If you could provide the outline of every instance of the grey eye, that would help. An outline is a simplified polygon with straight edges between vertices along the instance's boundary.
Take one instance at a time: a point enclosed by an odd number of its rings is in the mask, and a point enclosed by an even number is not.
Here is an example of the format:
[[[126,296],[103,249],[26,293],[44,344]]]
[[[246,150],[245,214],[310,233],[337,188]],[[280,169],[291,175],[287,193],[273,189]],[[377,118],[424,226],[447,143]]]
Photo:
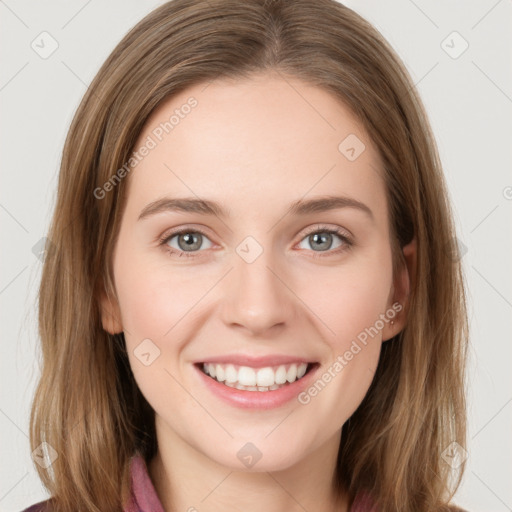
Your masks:
[[[310,247],[314,249],[312,250],[324,251],[339,247],[339,246],[343,244],[339,243],[337,246],[333,247],[333,237],[337,237],[340,238],[340,236],[335,233],[332,233],[328,231],[317,231],[317,232],[310,234],[303,239],[303,241],[307,241],[310,243]]]
[[[187,252],[191,252],[199,250],[202,246],[204,241],[209,239],[200,233],[192,231],[187,232],[179,233],[169,238],[168,245],[175,249]],[[177,241],[177,246],[173,244],[174,239],[178,240]]]

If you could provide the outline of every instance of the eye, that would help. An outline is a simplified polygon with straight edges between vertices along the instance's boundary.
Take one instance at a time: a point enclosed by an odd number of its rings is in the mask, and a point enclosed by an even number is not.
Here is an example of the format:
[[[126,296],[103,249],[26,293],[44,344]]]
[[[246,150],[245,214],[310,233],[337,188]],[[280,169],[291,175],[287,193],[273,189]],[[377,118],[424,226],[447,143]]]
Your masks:
[[[350,248],[353,244],[347,233],[338,228],[334,229],[318,225],[308,232],[302,240],[307,242],[313,249],[313,252],[320,253],[324,252],[328,254],[314,254],[313,257],[319,257],[330,256],[334,254],[338,254]],[[336,237],[342,241],[333,249],[333,241]]]
[[[199,230],[195,229],[194,230],[185,228],[165,236],[160,241],[160,245],[165,245],[166,250],[172,255],[178,254],[180,258],[183,254],[187,257],[194,256],[193,252],[198,252],[203,246],[203,242],[208,239],[205,233]],[[210,248],[211,246],[205,248]]]

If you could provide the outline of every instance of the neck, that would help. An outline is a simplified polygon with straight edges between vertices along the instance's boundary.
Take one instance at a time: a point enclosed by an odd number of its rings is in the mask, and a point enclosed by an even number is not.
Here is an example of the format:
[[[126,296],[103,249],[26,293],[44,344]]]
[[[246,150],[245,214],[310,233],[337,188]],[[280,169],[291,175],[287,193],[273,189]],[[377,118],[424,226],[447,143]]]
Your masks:
[[[166,512],[186,511],[217,512],[233,512],[241,510],[245,512],[303,512],[308,509],[317,512],[348,512],[348,498],[336,493],[333,486],[337,455],[341,432],[339,431],[327,442],[288,468],[275,471],[241,471],[221,465],[196,450],[169,429],[158,425],[157,419],[158,452],[148,465],[148,471],[160,500]],[[159,429],[162,435],[158,436]]]

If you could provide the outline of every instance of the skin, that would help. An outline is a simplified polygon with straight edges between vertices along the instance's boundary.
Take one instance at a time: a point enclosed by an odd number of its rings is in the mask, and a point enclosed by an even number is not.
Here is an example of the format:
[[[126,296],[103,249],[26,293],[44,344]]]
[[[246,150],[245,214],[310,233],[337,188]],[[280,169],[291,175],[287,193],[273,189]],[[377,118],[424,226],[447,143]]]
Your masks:
[[[264,411],[245,410],[224,403],[203,385],[191,362],[229,353],[301,355],[321,364],[319,376],[347,349],[359,333],[370,326],[397,301],[405,307],[416,245],[412,244],[403,249],[408,265],[393,279],[387,204],[380,157],[363,128],[346,107],[327,92],[298,80],[268,74],[237,81],[220,81],[194,86],[165,102],[153,114],[139,138],[138,148],[152,131],[193,95],[199,103],[130,173],[128,197],[113,258],[115,284],[118,301],[102,297],[103,327],[111,333],[124,331],[130,363],[138,386],[155,411],[159,451],[147,467],[165,510],[236,511],[348,511],[347,496],[336,496],[331,487],[342,426],[363,400],[372,380],[383,343],[403,329],[403,311],[364,347],[307,406],[293,400],[280,407]],[[165,196],[213,199],[231,212],[230,217],[170,211],[137,220],[145,205]],[[345,195],[365,203],[373,213],[373,219],[353,207],[298,216],[285,213],[290,202],[326,195]],[[185,225],[191,232],[200,227],[208,233],[191,257],[168,254],[157,238]],[[322,228],[340,228],[351,233],[354,246],[336,253],[343,241],[333,234],[332,247],[322,251],[306,230],[320,223]],[[355,134],[367,147],[355,161],[349,161],[337,147],[350,134]],[[252,264],[240,257],[235,248],[249,235],[264,249]],[[143,365],[133,352],[148,337],[161,353],[149,366]],[[253,468],[245,468],[236,453],[249,441],[263,454]],[[180,252],[179,235],[166,243]]]

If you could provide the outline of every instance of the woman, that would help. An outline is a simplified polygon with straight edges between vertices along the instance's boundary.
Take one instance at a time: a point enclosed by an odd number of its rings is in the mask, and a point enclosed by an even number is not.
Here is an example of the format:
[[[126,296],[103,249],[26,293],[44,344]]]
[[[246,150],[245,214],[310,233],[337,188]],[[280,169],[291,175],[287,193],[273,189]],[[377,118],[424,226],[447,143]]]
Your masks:
[[[38,308],[44,363],[31,414],[31,447],[47,453],[47,463],[35,467],[52,498],[27,510],[86,511],[199,510],[432,511],[458,510],[449,502],[462,478],[466,429],[464,386],[467,328],[463,277],[458,259],[453,257],[455,230],[440,161],[424,108],[402,63],[382,36],[355,12],[331,0],[266,1],[172,0],[150,13],[125,36],[98,72],[77,111],[64,148],[56,208],[48,237],[53,246],[44,263]]]

